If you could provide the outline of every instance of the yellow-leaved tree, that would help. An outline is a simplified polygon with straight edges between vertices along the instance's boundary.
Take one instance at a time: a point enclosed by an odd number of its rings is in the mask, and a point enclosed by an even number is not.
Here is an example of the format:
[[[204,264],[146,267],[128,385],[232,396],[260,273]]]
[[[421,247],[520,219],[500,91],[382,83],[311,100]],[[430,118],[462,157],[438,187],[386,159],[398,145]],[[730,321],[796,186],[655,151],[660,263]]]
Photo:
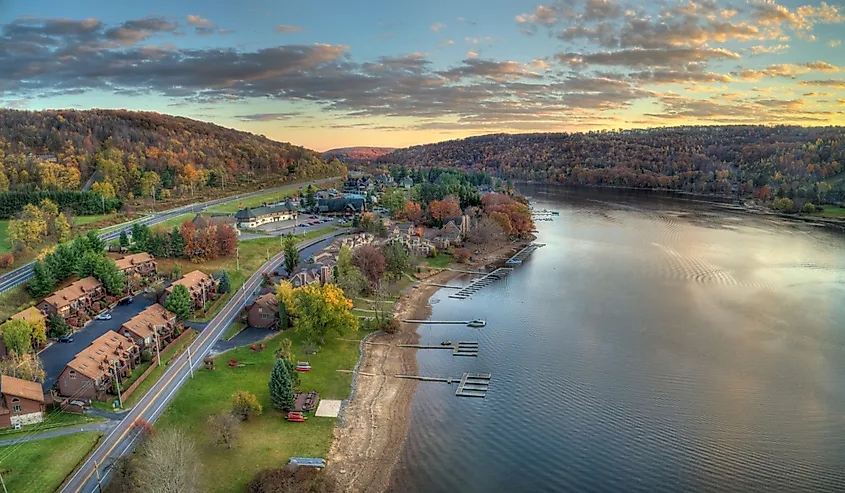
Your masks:
[[[314,284],[294,289],[292,293],[295,319],[295,330],[304,333],[309,340],[323,344],[326,336],[332,333],[339,335],[358,329],[358,319],[352,312],[352,301],[345,297],[342,289],[332,284],[319,285]]]
[[[48,229],[46,221],[44,221],[42,213],[37,206],[30,204],[26,204],[18,219],[10,220],[7,231],[10,241],[13,245],[19,243],[26,248],[31,249],[40,243],[45,239]]]

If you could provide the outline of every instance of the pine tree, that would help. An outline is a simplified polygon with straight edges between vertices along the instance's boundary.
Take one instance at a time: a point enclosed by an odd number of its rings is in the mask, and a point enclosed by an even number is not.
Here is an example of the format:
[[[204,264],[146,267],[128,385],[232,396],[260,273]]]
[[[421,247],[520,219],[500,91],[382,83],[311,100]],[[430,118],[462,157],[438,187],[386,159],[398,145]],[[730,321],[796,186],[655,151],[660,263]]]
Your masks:
[[[164,304],[165,308],[176,315],[179,320],[187,319],[192,314],[192,305],[189,291],[184,285],[177,285],[167,297]]]
[[[226,269],[222,270],[219,282],[218,289],[221,293],[226,293],[230,292],[231,288],[231,283],[230,278]]]
[[[88,232],[86,236],[88,240],[91,250],[100,253],[105,249],[106,245],[104,240],[100,239],[96,232],[92,230]]]
[[[182,271],[181,266],[177,263],[175,263],[174,266],[171,277],[172,279],[177,280],[182,277]]]
[[[172,230],[170,235],[171,249],[171,255],[176,258],[184,257],[185,246],[185,242],[178,227],[174,226]]]
[[[28,288],[33,295],[37,297],[45,296],[51,292],[56,284],[56,281],[52,272],[47,264],[41,261],[36,261],[33,268],[34,277],[32,279],[28,284]]]
[[[286,235],[284,242],[284,259],[286,270],[290,276],[299,263],[300,259],[299,253],[296,247],[296,241],[293,235]]]
[[[119,243],[121,247],[128,247],[129,245],[129,239],[127,234],[125,230],[121,230],[119,238]]]
[[[292,382],[284,359],[276,359],[271,375],[269,383],[270,403],[276,410],[283,411],[294,407],[295,399]]]

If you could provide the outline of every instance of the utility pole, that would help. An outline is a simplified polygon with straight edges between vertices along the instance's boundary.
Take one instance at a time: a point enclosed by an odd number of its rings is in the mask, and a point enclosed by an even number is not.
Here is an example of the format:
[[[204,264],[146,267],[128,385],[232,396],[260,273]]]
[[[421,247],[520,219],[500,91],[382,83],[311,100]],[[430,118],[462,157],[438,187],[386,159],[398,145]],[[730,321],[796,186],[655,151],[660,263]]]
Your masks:
[[[236,247],[236,255],[237,271],[240,271],[239,262],[239,247],[240,246]]]
[[[0,484],[2,484],[3,490],[4,493],[8,493],[7,489],[6,488],[5,483],[2,477],[2,474],[0,474]]]
[[[158,366],[161,366],[160,354],[160,350],[159,333],[154,329],[154,333],[156,337],[157,360]]]
[[[119,378],[117,367],[117,360],[112,360],[115,376],[115,381],[116,387],[118,394],[120,406],[121,408],[123,407],[123,403],[122,398],[120,387]]]
[[[105,213],[104,197],[105,196],[101,195],[102,209],[104,215]]]
[[[190,344],[187,348],[187,352],[188,360],[189,365],[190,377],[193,378],[193,366],[191,356]]]
[[[99,465],[98,463],[95,459],[94,464],[98,488],[99,493],[102,493],[101,476],[100,478]]]

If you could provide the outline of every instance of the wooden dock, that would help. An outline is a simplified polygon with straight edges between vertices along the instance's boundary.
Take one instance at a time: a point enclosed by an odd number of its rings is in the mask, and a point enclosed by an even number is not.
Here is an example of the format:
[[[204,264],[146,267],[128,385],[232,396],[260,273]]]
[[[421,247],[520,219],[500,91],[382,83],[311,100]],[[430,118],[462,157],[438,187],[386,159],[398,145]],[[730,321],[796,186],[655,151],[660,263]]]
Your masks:
[[[461,397],[473,397],[484,398],[489,388],[491,377],[491,373],[464,373],[462,377],[434,377],[414,375],[395,375],[396,378],[411,379],[420,381],[437,382],[441,382],[450,384],[454,383],[458,383],[455,395]]]
[[[498,280],[502,279],[508,275],[512,270],[512,268],[501,267],[475,280],[455,293],[449,296],[450,298],[465,299],[476,293],[476,292]]]
[[[485,398],[491,378],[491,373],[465,373],[461,379],[455,394],[456,396],[475,397]]]
[[[466,325],[470,323],[470,321],[443,321],[425,320],[421,320],[407,319],[402,321],[403,323],[407,323],[430,324],[436,324],[457,325]]]
[[[458,341],[458,343],[454,345],[432,345],[410,344],[397,344],[398,347],[421,349],[446,349],[451,350],[454,356],[459,356],[478,357],[479,345],[477,341]]]
[[[541,247],[545,246],[545,244],[539,243],[533,243],[528,245],[515,254],[515,255],[506,261],[507,264],[519,264],[524,260],[532,253]]]
[[[437,283],[425,283],[425,285],[430,286],[445,288],[459,289],[462,287],[460,286]]]

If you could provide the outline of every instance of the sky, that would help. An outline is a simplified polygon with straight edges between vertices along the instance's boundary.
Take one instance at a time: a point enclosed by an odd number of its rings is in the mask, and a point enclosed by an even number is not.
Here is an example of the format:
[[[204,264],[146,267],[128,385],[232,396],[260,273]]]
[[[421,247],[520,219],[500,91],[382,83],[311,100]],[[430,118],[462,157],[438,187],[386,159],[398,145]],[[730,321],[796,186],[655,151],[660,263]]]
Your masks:
[[[208,121],[318,150],[357,145],[398,147],[492,133],[577,131],[683,125],[758,124],[844,125],[845,116],[845,3],[837,1],[725,0],[634,2],[611,0],[425,0],[304,1],[222,0],[72,1],[0,0],[0,107],[23,109],[120,108],[160,112]]]

